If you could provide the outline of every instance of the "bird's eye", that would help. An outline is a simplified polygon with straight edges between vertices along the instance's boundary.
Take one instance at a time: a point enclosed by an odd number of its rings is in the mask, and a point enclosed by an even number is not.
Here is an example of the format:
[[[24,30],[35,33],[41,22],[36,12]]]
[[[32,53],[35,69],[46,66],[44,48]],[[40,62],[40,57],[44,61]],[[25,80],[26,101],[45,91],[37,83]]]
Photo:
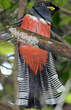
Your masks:
[[[40,3],[40,6],[45,6],[45,4],[44,3]]]
[[[47,6],[47,8],[48,8],[52,11],[56,10],[55,9],[55,7],[51,6]]]

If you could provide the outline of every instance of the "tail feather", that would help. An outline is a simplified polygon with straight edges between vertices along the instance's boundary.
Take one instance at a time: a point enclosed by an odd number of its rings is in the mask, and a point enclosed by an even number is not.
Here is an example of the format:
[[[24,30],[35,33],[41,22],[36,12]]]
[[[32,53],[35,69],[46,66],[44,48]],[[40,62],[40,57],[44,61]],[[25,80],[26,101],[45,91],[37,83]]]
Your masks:
[[[17,95],[17,102],[16,100],[17,105],[23,105],[27,106],[28,105],[29,93],[29,73],[27,68],[29,68],[25,66],[27,66],[24,60],[23,61],[19,55],[18,56],[18,69],[17,80],[18,84],[18,88],[17,92],[18,90]]]
[[[32,107],[37,108],[38,106],[38,108],[42,106],[43,105],[52,105],[57,103],[60,97],[61,93],[62,92],[64,88],[60,81],[59,81],[57,73],[56,75],[56,70],[54,64],[53,58],[51,53],[48,54],[47,64],[45,66],[44,64],[44,68],[41,72],[41,70],[38,70],[37,75],[34,75],[33,72],[25,62],[24,59],[22,59],[19,55],[18,58],[18,73],[17,78],[18,84],[17,99],[17,105],[31,108]]]
[[[48,70],[47,70],[49,73],[49,75],[51,83],[56,90],[58,92],[62,92],[63,89],[64,91],[64,88],[60,81],[59,82],[58,76],[56,72],[55,66],[54,63],[53,58],[51,53],[49,53],[49,57],[48,60],[49,60],[47,64]]]
[[[59,103],[58,102],[62,92],[64,89],[64,87],[61,83],[58,78],[58,76],[56,72],[56,70],[54,64],[53,58],[51,53],[49,51],[49,54],[46,66],[47,70],[46,68],[46,73],[48,77],[48,90],[44,92],[46,93],[45,104],[51,105]]]

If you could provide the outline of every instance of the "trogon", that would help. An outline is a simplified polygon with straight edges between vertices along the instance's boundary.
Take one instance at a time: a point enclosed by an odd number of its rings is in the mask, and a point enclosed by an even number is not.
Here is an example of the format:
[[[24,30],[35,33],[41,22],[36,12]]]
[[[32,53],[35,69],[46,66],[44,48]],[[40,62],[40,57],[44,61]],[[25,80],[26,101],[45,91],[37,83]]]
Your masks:
[[[22,41],[18,41],[18,71],[17,78],[18,86],[17,95],[16,104],[23,107],[30,108],[39,108],[45,105],[52,105],[57,104],[60,98],[61,94],[64,89],[64,87],[59,80],[56,71],[53,59],[52,53],[39,48],[39,47],[34,45],[34,46],[26,44],[22,44],[24,43]],[[54,5],[50,2],[49,2],[41,1],[43,2],[39,2],[33,6],[31,11],[30,11],[20,20],[19,21],[20,26],[21,24],[21,28],[35,32],[46,37],[50,39],[51,30],[52,18],[52,14],[54,14],[58,9],[58,7]]]

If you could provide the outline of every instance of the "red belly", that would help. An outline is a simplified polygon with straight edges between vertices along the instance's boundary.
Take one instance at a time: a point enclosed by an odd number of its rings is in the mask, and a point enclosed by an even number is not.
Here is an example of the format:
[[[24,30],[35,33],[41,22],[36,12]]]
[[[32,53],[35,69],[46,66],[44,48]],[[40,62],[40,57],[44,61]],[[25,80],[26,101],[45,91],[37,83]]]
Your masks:
[[[26,62],[29,66],[30,68],[34,73],[35,74],[37,74],[38,69],[42,70],[43,69],[43,65],[47,64],[46,63],[47,58],[48,56],[48,52],[39,48],[33,47],[35,46],[27,45],[23,45],[25,46],[20,46],[19,51],[20,49],[20,54],[22,57]]]

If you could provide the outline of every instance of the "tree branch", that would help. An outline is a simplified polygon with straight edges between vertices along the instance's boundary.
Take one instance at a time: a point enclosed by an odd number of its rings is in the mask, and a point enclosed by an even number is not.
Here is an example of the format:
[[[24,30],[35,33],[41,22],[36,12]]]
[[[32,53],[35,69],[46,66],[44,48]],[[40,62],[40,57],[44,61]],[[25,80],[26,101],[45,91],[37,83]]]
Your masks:
[[[12,70],[12,68],[9,68],[1,64],[0,66],[1,66],[9,70]]]
[[[15,110],[13,108],[2,102],[0,102],[0,110]]]
[[[66,9],[67,8],[59,7],[61,12],[65,13],[71,16],[71,11]]]
[[[37,45],[41,46],[39,47],[45,50],[48,50],[58,55],[59,56],[65,57],[71,59],[71,54],[70,56],[71,50],[71,48],[67,47],[65,44],[58,42],[54,40],[48,40],[48,42],[44,40],[40,39],[39,40],[39,44]]]
[[[18,15],[18,19],[23,16],[25,10],[27,5],[27,0],[19,0],[19,10]]]
[[[71,47],[66,45],[63,43],[53,40],[49,39],[44,36],[38,34],[24,29],[17,27],[19,28],[15,28],[9,27],[9,29],[12,34],[13,36],[14,34],[14,37],[19,39],[23,42],[25,42],[25,44],[28,43],[28,40],[30,36],[35,36],[36,40],[37,39],[38,44],[37,45],[42,49],[50,51],[60,56],[61,56],[71,59],[71,53],[70,55],[71,51]],[[34,39],[33,40],[34,37],[32,37],[29,43],[31,44],[31,43]],[[24,37],[27,36],[28,36],[28,38]]]

